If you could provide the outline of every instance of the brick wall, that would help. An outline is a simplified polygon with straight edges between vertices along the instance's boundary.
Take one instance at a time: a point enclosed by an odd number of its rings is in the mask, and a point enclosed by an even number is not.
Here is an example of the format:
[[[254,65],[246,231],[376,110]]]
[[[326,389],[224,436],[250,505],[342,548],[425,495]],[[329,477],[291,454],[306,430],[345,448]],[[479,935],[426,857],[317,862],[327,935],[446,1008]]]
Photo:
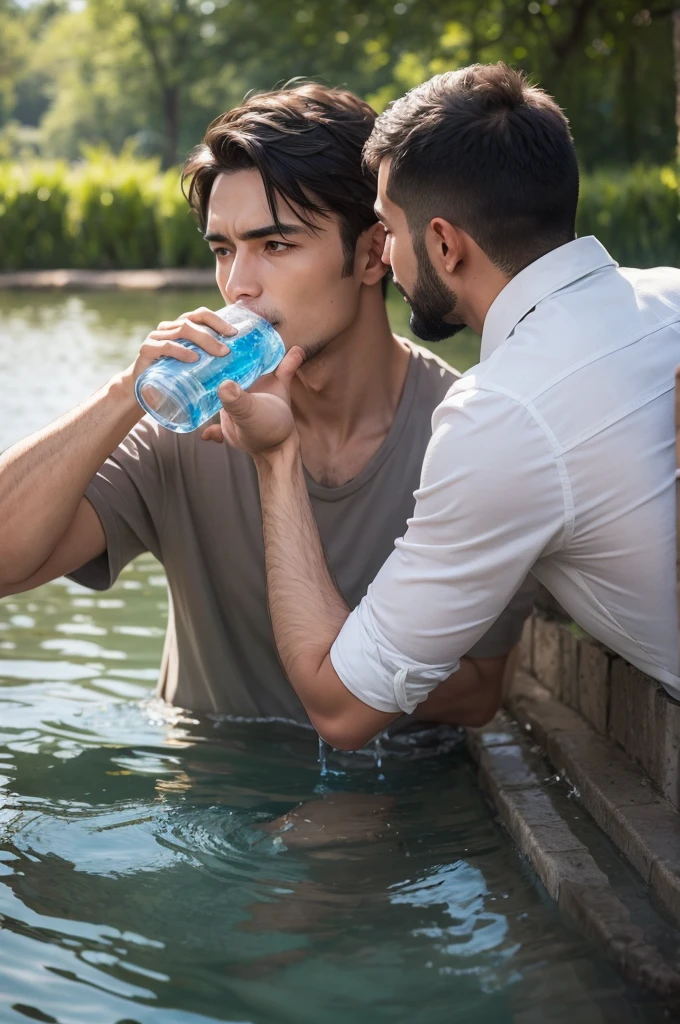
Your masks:
[[[520,667],[531,674],[558,699],[581,714],[597,731],[615,741],[642,766],[667,799],[680,810],[680,703],[673,700],[658,683],[580,631],[571,623],[560,618],[558,608],[542,603],[526,623],[521,642]]]

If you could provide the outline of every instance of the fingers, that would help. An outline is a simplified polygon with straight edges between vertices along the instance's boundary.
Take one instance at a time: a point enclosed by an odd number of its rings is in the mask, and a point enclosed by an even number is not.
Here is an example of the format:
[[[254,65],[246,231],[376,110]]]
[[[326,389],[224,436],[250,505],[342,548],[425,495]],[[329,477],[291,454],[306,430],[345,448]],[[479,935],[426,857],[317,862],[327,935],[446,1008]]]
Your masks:
[[[152,362],[164,356],[173,358],[183,362],[189,363],[194,362],[200,358],[199,354],[183,345],[172,341],[151,340],[150,336],[142,345],[140,349],[140,356],[145,360]]]
[[[155,341],[177,341],[182,340],[191,341],[210,355],[219,357],[228,354],[230,350],[228,346],[216,338],[216,334],[231,336],[238,332],[215,313],[204,306],[192,312],[184,314],[175,321],[162,321],[154,331],[150,332],[148,339]]]
[[[211,424],[202,431],[201,436],[203,440],[216,442],[219,443],[223,443],[224,439],[222,428],[220,424]]]
[[[162,329],[160,327],[150,333],[147,339],[164,342],[185,340],[192,342],[207,353],[213,356],[226,356],[230,350],[228,346],[217,339],[211,330],[188,321],[184,321]]]
[[[305,360],[305,354],[303,349],[298,346],[294,346],[285,355],[274,372],[274,376],[285,385],[288,387],[293,378]]]
[[[255,406],[255,400],[251,394],[242,390],[235,381],[228,380],[223,383],[218,390],[218,394],[223,407],[232,419],[237,422],[247,419],[253,413]]]
[[[188,320],[198,324],[202,324],[219,334],[226,335],[232,335],[237,333],[237,329],[223,319],[215,312],[205,307],[200,307],[195,310],[184,314],[178,318],[179,322]]]

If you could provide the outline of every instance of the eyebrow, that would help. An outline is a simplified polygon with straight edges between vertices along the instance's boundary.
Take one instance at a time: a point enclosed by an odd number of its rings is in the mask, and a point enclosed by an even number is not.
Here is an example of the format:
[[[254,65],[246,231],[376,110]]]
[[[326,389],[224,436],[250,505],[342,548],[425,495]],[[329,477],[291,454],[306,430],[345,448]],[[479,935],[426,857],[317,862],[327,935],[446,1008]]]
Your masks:
[[[288,224],[281,224],[277,227],[274,223],[257,228],[251,229],[247,231],[237,234],[237,239],[241,241],[246,241],[258,239],[274,235],[279,235],[286,236],[306,233],[306,229],[302,225]],[[210,242],[225,242],[230,240],[224,235],[218,232],[209,232],[204,235],[204,240]]]

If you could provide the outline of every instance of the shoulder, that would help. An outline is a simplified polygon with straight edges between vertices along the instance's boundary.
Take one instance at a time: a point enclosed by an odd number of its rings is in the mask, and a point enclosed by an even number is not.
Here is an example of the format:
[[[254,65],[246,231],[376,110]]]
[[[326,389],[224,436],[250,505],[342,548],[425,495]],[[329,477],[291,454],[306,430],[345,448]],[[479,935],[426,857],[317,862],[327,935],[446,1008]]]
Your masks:
[[[120,488],[131,485],[147,495],[152,493],[158,495],[160,500],[186,493],[192,501],[201,501],[207,493],[216,493],[225,487],[231,493],[240,493],[246,485],[257,487],[257,474],[251,459],[243,452],[232,449],[229,445],[202,440],[202,429],[187,433],[174,432],[161,426],[146,415],[132,430],[99,470],[99,476],[119,481]]]
[[[501,392],[477,388],[473,377],[462,377],[433,415],[433,432],[423,463],[419,498],[431,496],[436,508],[443,511],[442,526],[453,507],[464,505],[480,538],[488,526],[488,537],[496,536],[499,519],[515,518],[518,523],[544,522],[552,540],[564,529],[566,511],[570,505],[570,484],[562,472],[552,440],[527,407],[513,397]]]
[[[467,458],[479,467],[483,464],[502,474],[524,468],[535,457],[537,465],[554,461],[556,451],[553,439],[531,407],[519,397],[471,372],[459,378],[432,416],[433,451],[441,446],[447,457]]]
[[[680,269],[673,267],[662,266],[648,269],[626,268],[618,268],[617,278],[633,288],[637,296],[642,297],[645,307],[655,300],[667,304],[670,300],[674,312],[678,312],[678,305],[680,301]]]
[[[617,268],[617,274],[630,281],[643,285],[647,284],[655,286],[661,290],[667,289],[672,290],[680,289],[680,268],[668,266],[659,266],[651,268],[639,268],[621,267]]]
[[[162,426],[150,416],[145,415],[128,434],[112,457],[126,468],[136,463],[139,472],[150,471],[153,466],[160,474],[170,473],[176,468],[186,468],[196,465],[205,451],[211,453],[224,447],[210,442],[202,441],[200,429],[189,433],[174,432]]]
[[[443,400],[449,390],[461,377],[460,372],[431,351],[407,339],[402,339],[411,351],[412,370],[416,377],[416,386],[421,402],[431,398],[433,407]]]
[[[120,445],[115,454],[120,461],[136,460],[143,463],[155,462],[159,464],[177,459],[179,436],[172,431],[165,429],[149,415],[144,415],[142,419],[134,426]]]

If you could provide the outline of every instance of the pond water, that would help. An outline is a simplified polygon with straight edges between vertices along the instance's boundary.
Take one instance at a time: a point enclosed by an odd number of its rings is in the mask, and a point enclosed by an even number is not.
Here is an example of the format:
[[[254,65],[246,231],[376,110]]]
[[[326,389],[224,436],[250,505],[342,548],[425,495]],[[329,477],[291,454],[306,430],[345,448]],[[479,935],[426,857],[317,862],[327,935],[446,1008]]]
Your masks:
[[[112,591],[97,595],[64,579],[0,603],[0,1020],[93,1024],[201,1024],[220,1021],[259,1024],[370,1024],[374,1022],[516,1024],[657,1021],[664,1013],[649,997],[627,985],[565,921],[505,836],[476,783],[474,768],[452,732],[440,737],[439,752],[418,758],[386,753],[379,767],[373,757],[330,755],[323,775],[313,732],[281,723],[217,721],[166,707],[152,700],[167,607],[163,570],[149,555],[130,565]],[[157,320],[217,299],[210,295],[0,295],[1,449],[77,402],[131,358],[141,337]],[[472,362],[470,338],[461,340],[460,362]]]

